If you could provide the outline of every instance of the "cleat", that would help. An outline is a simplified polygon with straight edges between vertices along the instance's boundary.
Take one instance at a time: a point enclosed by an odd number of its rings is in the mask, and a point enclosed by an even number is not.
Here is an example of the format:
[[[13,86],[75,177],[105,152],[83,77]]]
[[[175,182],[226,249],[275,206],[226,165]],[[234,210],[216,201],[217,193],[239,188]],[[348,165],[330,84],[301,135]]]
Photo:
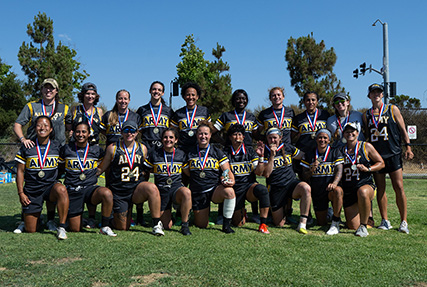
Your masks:
[[[326,233],[328,235],[335,235],[339,233],[339,222],[334,221],[333,220],[329,229]]]
[[[400,232],[404,233],[409,234],[408,224],[405,220],[403,221],[402,221],[398,230]]]
[[[113,231],[109,226],[105,226],[100,229],[100,234],[101,234],[113,237],[117,236],[117,234],[113,232]]]
[[[85,228],[92,229],[96,228],[96,223],[94,218],[88,218],[86,222]]]
[[[258,214],[252,215],[252,219],[251,217],[252,222],[254,222],[258,224],[261,224],[260,215]]]
[[[223,219],[224,219],[222,215],[218,215],[218,216],[215,223],[217,225],[223,225]]]
[[[13,233],[18,234],[20,234],[25,231],[25,225],[24,221],[21,221],[17,227],[13,232]]]
[[[162,236],[164,235],[163,226],[162,222],[160,220],[159,223],[157,225],[153,226],[152,232],[153,234],[158,236]]]
[[[361,237],[367,237],[369,234],[366,226],[365,226],[361,224],[357,230],[356,229],[355,235]]]
[[[388,230],[392,229],[392,227],[390,221],[385,219],[382,219],[381,224],[376,228],[383,230]]]
[[[132,227],[136,226],[136,224],[134,220],[132,219],[131,218],[131,222],[130,226]]]
[[[302,234],[306,234],[308,233],[306,229],[306,228],[301,226],[301,223],[300,223],[297,228],[297,231]]]
[[[58,229],[56,224],[54,220],[49,220],[46,224],[48,230],[51,231],[57,231],[57,229]]]
[[[268,226],[265,224],[263,223],[259,225],[259,227],[258,231],[265,234],[270,234],[269,229],[268,231]]]
[[[229,226],[223,226],[222,231],[227,234],[231,234],[236,232],[228,225]]]
[[[192,235],[192,234],[189,229],[188,223],[186,224],[182,224],[181,228],[179,232],[184,235]]]
[[[62,227],[58,227],[57,230],[57,236],[58,240],[66,240],[68,238],[66,232],[66,230]]]

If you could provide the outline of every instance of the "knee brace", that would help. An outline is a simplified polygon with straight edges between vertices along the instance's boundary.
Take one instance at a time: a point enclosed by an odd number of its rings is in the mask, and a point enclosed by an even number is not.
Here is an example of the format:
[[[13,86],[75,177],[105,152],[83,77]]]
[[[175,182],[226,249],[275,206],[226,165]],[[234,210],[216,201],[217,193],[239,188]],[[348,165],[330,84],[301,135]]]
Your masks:
[[[254,196],[259,199],[260,208],[265,208],[270,206],[269,195],[267,188],[263,185],[262,184],[258,184],[254,187],[253,192]]]

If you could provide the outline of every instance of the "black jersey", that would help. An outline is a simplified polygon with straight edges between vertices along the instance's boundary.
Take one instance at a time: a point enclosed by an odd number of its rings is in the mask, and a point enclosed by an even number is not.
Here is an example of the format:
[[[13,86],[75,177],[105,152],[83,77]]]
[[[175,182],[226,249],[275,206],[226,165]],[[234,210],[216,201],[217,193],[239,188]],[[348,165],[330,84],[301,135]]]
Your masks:
[[[235,179],[235,184],[233,188],[236,190],[240,189],[240,187],[245,186],[249,183],[256,183],[256,176],[254,172],[257,166],[258,162],[258,156],[252,147],[243,145],[241,149],[236,151],[230,146],[225,147],[225,153],[229,160],[231,171],[233,172]]]
[[[258,128],[258,124],[256,118],[252,113],[245,111],[238,113],[235,110],[223,113],[216,121],[214,125],[217,130],[220,131],[224,129],[226,135],[230,127],[235,124],[240,124],[244,126],[245,130],[244,138],[244,142],[247,146],[252,145],[252,132]],[[227,135],[225,139],[226,141],[227,145],[231,144]]]
[[[175,149],[175,152],[167,152],[162,148],[156,147],[151,149],[144,163],[149,169],[153,171],[155,183],[158,187],[161,192],[171,187],[171,185],[177,183],[182,183],[182,168],[185,168],[187,164],[187,156],[183,151],[179,149]],[[172,180],[172,183],[167,182],[169,178]],[[165,156],[167,161],[165,161]]]
[[[172,116],[173,112],[171,108],[164,104],[157,106],[152,106],[153,110],[153,115],[150,107],[150,103],[145,105],[138,108],[137,113],[141,119],[141,124],[139,128],[141,131],[141,141],[147,145],[148,150],[156,144],[159,146],[161,145],[161,137],[162,133],[165,129],[169,127],[170,123],[169,122]],[[159,115],[160,106],[161,107],[161,111]],[[157,123],[157,129],[155,128]],[[157,119],[157,122],[154,120]]]
[[[49,149],[44,157],[46,158],[42,169],[38,157],[37,149],[37,145],[27,149],[24,145],[22,145],[15,158],[17,162],[25,165],[25,169],[24,176],[25,186],[28,191],[33,191],[35,192],[55,183],[58,173],[59,149],[59,143],[51,139]],[[40,145],[40,152],[43,157],[44,152],[45,153],[47,145]],[[39,174],[42,175],[40,178]]]
[[[201,161],[203,161],[207,151],[207,149],[200,149],[200,156],[199,158],[198,146],[192,147],[188,154],[188,167],[190,171],[190,184],[189,186],[192,193],[201,193],[208,192],[215,188],[219,183],[221,172],[221,165],[229,161],[227,157],[223,151],[219,149],[214,146],[210,145],[208,156],[206,160],[205,167],[203,168]]]
[[[357,169],[355,170],[351,169],[352,164],[350,160],[346,154],[346,146],[342,147],[342,152],[344,159],[342,183],[344,191],[357,189],[362,186],[368,184],[373,184],[372,175],[370,172],[362,172]],[[357,164],[362,164],[367,167],[371,167],[370,161],[367,155],[366,150],[366,142],[359,141],[360,145],[359,146],[359,151],[357,157]],[[354,153],[349,155],[354,158]]]
[[[98,143],[99,141],[99,135],[100,131],[101,119],[99,109],[101,108],[94,107],[93,110],[93,116],[86,113],[84,108],[83,105],[78,105],[75,109],[72,115],[72,120],[74,127],[77,123],[84,122],[82,121],[87,122],[89,123],[91,128],[90,133],[91,144],[92,143]]]
[[[371,109],[366,111],[366,115],[368,127],[368,140],[375,148],[383,158],[388,158],[402,153],[401,142],[401,136],[398,124],[393,113],[393,105],[384,105],[384,110],[381,117],[378,122],[378,129],[375,125],[373,120],[372,115]],[[374,133],[378,130],[379,134],[377,135]],[[378,117],[377,113],[375,118],[377,121]]]
[[[278,123],[282,117],[281,118],[282,110],[280,109],[274,109],[273,113],[273,106],[260,112],[258,116],[258,124],[264,127],[263,131],[264,133],[271,127],[279,127],[282,131],[282,142],[286,143],[291,144],[291,134],[292,120],[295,115],[293,109],[289,107],[284,107],[284,111],[283,122],[281,126]],[[276,121],[275,113],[277,117]]]
[[[185,106],[176,111],[172,117],[171,124],[173,126],[179,130],[179,140],[178,145],[181,147],[185,147],[187,148],[191,146],[195,146],[197,144],[196,133],[199,121],[206,120],[210,121],[211,119],[208,109],[206,107],[197,105],[196,113],[194,117],[194,121],[191,130],[190,128],[190,124],[193,113],[194,110],[189,110],[189,117],[190,123],[187,119],[187,110]],[[190,129],[192,132],[192,136],[189,135]]]
[[[316,143],[314,137],[317,130],[322,129],[326,129],[327,125],[326,124],[327,120],[330,116],[328,112],[324,110],[317,109],[317,120],[314,118],[315,114],[309,114],[305,111],[297,115],[293,118],[292,127],[292,131],[299,133],[299,137],[295,145],[296,147],[305,152],[312,150],[316,147]],[[308,118],[310,116],[311,124]]]
[[[313,173],[310,181],[312,188],[323,188],[334,181],[335,175],[335,167],[340,164],[344,164],[344,159],[341,150],[338,148],[331,148],[324,153],[320,153],[316,155],[317,148],[313,148],[315,149],[310,150],[305,153],[304,157],[301,161],[301,165],[309,169],[310,169],[310,164],[313,163],[320,158],[319,165]]]
[[[98,165],[98,161],[102,160],[104,153],[103,149],[96,145],[89,145],[86,161],[85,163],[84,160],[85,148],[78,147],[76,148],[76,143],[72,142],[61,148],[60,153],[60,162],[65,164],[65,170],[66,172],[64,184],[67,186],[88,186],[97,184],[98,179],[96,175]],[[84,176],[82,176],[82,170],[81,163],[83,166],[83,172]],[[77,152],[80,158],[81,164],[80,164]]]
[[[295,172],[293,170],[292,163],[292,159],[300,153],[299,149],[289,144],[284,143],[281,149],[277,151],[274,160],[273,170],[269,177],[266,180],[267,185],[276,186],[282,186],[287,184],[296,178]],[[267,163],[271,153],[267,145],[266,144],[265,155],[265,163]]]
[[[139,115],[129,109],[128,108],[129,114],[128,112],[127,118],[125,118],[126,114],[118,114],[119,116],[119,121],[114,125],[110,124],[108,120],[109,116],[112,111],[109,111],[103,115],[102,120],[100,127],[100,129],[105,131],[107,139],[107,143],[106,144],[107,146],[118,141],[120,139],[121,135],[121,123],[122,123],[127,120],[131,120],[138,124],[138,127],[141,123],[141,120]]]
[[[143,151],[142,144],[135,142],[135,149],[136,147],[134,162],[131,170],[131,168],[124,148],[123,142],[124,141],[120,140],[114,144],[114,156],[112,161],[110,164],[110,186],[113,192],[127,195],[132,193],[138,184],[144,180],[142,173],[143,172],[144,162],[146,156]],[[131,152],[129,152],[129,156],[131,156]]]

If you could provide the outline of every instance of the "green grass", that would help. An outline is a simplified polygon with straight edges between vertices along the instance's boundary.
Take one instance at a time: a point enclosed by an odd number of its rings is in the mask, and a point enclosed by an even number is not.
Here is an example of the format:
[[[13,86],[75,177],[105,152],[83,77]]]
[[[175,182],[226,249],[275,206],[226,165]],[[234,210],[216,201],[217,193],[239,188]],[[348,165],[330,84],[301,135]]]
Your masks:
[[[19,218],[20,208],[14,184],[0,184],[0,286],[207,286],[396,286],[427,286],[426,198],[427,180],[405,180],[405,188],[408,198],[408,220],[411,233],[407,235],[398,233],[399,218],[390,182],[388,182],[389,216],[394,227],[393,231],[369,230],[370,235],[366,238],[355,237],[352,231],[343,229],[341,234],[330,237],[324,235],[325,229],[317,226],[309,228],[309,234],[305,236],[297,233],[294,225],[283,228],[270,228],[270,236],[256,232],[257,224],[250,223],[241,228],[235,228],[236,234],[227,235],[222,233],[218,225],[204,230],[191,227],[193,235],[185,237],[177,232],[179,228],[175,227],[163,237],[156,237],[150,234],[152,228],[134,227],[128,232],[117,231],[118,236],[114,238],[99,235],[95,229],[79,233],[68,233],[69,240],[57,242],[54,232],[44,231],[34,234],[12,234],[16,222]],[[374,204],[374,215],[377,225],[380,220],[378,209]]]

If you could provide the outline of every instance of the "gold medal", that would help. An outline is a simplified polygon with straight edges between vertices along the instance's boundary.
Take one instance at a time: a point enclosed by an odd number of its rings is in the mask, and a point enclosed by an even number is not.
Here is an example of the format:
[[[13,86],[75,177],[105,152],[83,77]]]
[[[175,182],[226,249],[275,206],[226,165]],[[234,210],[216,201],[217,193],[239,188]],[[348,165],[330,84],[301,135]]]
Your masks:
[[[321,157],[319,156],[317,159],[318,162],[321,163],[323,162],[321,161],[323,161]]]
[[[82,172],[79,176],[80,180],[84,181],[86,179],[86,175],[83,173]]]
[[[201,171],[199,175],[200,178],[205,178],[206,176],[205,172]]]
[[[171,185],[173,181],[172,180],[171,178],[168,178],[166,181],[167,184],[170,185]]]
[[[194,132],[195,131],[192,130],[188,131],[188,136],[192,137],[193,135],[194,137]]]
[[[159,133],[159,128],[155,127],[153,130],[154,133],[157,134]]]
[[[380,132],[376,129],[374,133],[375,136],[379,136],[380,134]]]
[[[38,172],[38,176],[41,178],[43,178],[45,176],[45,172],[41,170]]]
[[[315,133],[312,133],[311,136],[312,139],[316,138],[315,137]]]
[[[135,177],[135,175],[132,171],[130,172],[129,172],[128,176],[131,177]]]

